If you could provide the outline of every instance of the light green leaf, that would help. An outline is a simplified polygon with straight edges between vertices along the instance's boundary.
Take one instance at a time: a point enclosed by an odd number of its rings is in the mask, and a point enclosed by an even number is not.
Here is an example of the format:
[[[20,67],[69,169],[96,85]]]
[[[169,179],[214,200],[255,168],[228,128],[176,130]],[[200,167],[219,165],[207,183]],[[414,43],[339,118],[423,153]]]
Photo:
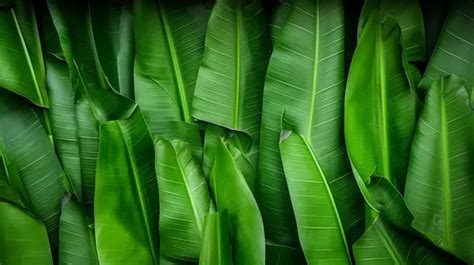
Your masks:
[[[158,182],[160,201],[160,221],[159,225],[160,239],[160,253],[169,257],[183,260],[196,261],[199,259],[204,224],[204,217],[209,211],[211,204],[211,200],[206,181],[203,175],[199,164],[195,160],[191,149],[185,142],[177,140],[170,141],[163,139],[158,139],[155,145],[155,165]]]
[[[232,231],[233,257],[234,264],[239,265],[250,264],[257,265],[261,265],[265,264],[265,240],[263,224],[259,209],[255,200],[242,174],[237,167],[229,151],[222,140],[219,143],[210,178],[211,188],[216,204],[218,212],[227,209],[229,215],[230,231]]]
[[[413,227],[421,232],[437,245],[470,263],[474,262],[474,245],[466,242],[471,242],[474,235],[474,213],[471,209],[474,201],[474,141],[474,113],[469,104],[469,95],[461,79],[454,76],[448,76],[434,82],[427,96],[414,139],[407,178],[407,184],[405,192],[407,205],[414,215]]]
[[[331,262],[339,264],[351,264],[351,259],[343,225],[342,225],[340,215],[345,213],[340,211],[335,202],[333,193],[329,183],[319,163],[309,145],[302,136],[290,131],[283,131],[282,136],[283,138],[280,144],[280,150],[288,187],[296,219],[299,239],[308,264],[325,264]]]
[[[471,29],[474,28],[474,2],[467,0],[454,0],[451,9],[448,14],[440,34],[435,48],[431,57],[420,85],[423,89],[429,89],[434,81],[449,74],[456,74],[464,83],[466,87],[471,88],[474,84],[474,36]]]
[[[352,176],[343,141],[343,114],[344,76],[344,33],[344,10],[342,1],[318,0],[320,1],[295,0],[289,11],[286,21],[282,28],[272,54],[265,82],[262,116],[262,126],[260,143],[259,172],[257,187],[257,196],[265,223],[266,237],[277,244],[299,248],[295,220],[281,161],[279,143],[283,114],[308,141],[323,169],[329,182],[334,181],[337,188],[333,188],[341,196],[335,196],[336,204],[349,202],[353,204],[346,208],[351,217],[341,222],[356,227],[362,222],[361,199]],[[354,239],[359,235],[354,234]]]
[[[383,177],[393,184],[399,191],[403,191],[404,187],[407,164],[413,131],[415,126],[417,97],[415,93],[410,88],[402,60],[402,48],[400,44],[400,31],[395,20],[390,18],[383,18],[379,12],[374,10],[369,17],[360,37],[350,68],[346,91],[345,104],[345,136],[348,152],[354,168],[366,183],[369,183],[372,175]]]
[[[206,216],[204,224],[203,237],[200,254],[199,263],[201,265],[233,265],[232,256],[232,251],[230,239],[229,222],[227,215],[227,210],[223,210],[215,213],[211,213]]]
[[[42,107],[48,107],[49,103],[45,81],[45,72],[39,36],[33,4],[33,0],[18,0],[8,7],[1,7],[0,12],[0,51],[2,58],[2,62],[0,65],[0,86],[26,98],[35,104]]]
[[[0,91],[0,137],[3,141],[5,154],[8,159],[8,163],[14,165],[18,171],[18,181],[14,183],[16,189],[23,190],[22,195],[28,199],[29,206],[32,210],[46,226],[53,247],[56,246],[60,209],[60,201],[63,192],[63,188],[62,184],[64,173],[51,145],[44,129],[41,125],[38,118],[32,108],[29,107],[26,102],[5,91]]]
[[[153,143],[143,116],[138,107],[131,117],[125,120],[113,121],[102,124],[100,128],[100,142],[95,189],[94,211],[95,221],[95,233],[99,263],[103,265],[130,264],[159,264],[157,243],[158,235],[157,231],[158,225],[158,189],[156,182],[154,167],[154,156]]]
[[[224,0],[217,0],[210,16],[206,33],[205,49],[197,80],[193,103],[192,116],[198,119],[237,131],[242,131],[251,137],[255,145],[258,145],[258,136],[260,128],[261,99],[263,91],[263,83],[270,50],[270,42],[267,38],[266,27],[266,21],[263,9],[259,0],[244,1]]]
[[[191,116],[191,104],[200,61],[202,56],[206,23],[209,12],[201,1],[185,1],[186,5],[177,5],[170,1],[136,0],[134,4],[134,19],[136,44],[135,77],[135,98],[142,109],[149,125],[152,134],[159,134],[164,137],[183,140],[195,146],[201,146],[198,129]]]
[[[52,265],[53,262],[49,246],[48,237],[45,227],[41,222],[30,216],[15,206],[6,202],[0,201],[0,232],[0,263],[3,265],[28,265],[32,264],[43,265]]]
[[[63,199],[62,211],[60,219],[59,246],[59,264],[90,265],[98,265],[98,263],[94,239],[94,233],[92,229],[92,223],[87,216],[85,210],[76,202],[72,199],[70,195],[66,195]]]

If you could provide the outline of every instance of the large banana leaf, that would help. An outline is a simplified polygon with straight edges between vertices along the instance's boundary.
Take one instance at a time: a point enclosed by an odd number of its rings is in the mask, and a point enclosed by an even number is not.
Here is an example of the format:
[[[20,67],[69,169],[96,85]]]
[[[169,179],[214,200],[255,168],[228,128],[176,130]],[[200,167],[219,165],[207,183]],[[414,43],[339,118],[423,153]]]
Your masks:
[[[244,178],[235,163],[230,152],[222,139],[219,143],[210,177],[210,185],[218,211],[223,211],[227,209],[229,217],[230,229],[232,234],[233,254],[233,260],[235,265],[245,265],[249,264],[256,265],[265,265],[265,238],[263,224],[261,215],[255,199]]]
[[[159,264],[158,247],[157,243],[158,235],[157,231],[158,225],[158,189],[153,165],[154,161],[153,142],[141,111],[137,108],[130,118],[124,120],[112,121],[102,124],[100,128],[100,142],[95,189],[94,211],[95,221],[95,233],[99,263],[103,265],[130,264]]]
[[[32,264],[43,265],[52,265],[53,261],[49,247],[48,236],[44,224],[24,212],[15,206],[4,201],[0,201],[0,250],[0,263],[3,265],[28,265]]]
[[[267,38],[265,14],[260,2],[256,0],[245,1],[225,0],[217,0],[210,16],[206,33],[205,49],[196,84],[192,114],[195,118],[237,131],[242,131],[251,137],[255,145],[258,145],[258,136],[260,128],[261,101],[264,78],[270,51],[270,42]]]
[[[211,200],[206,181],[203,175],[199,164],[196,162],[191,149],[185,142],[178,140],[169,141],[164,139],[158,139],[155,145],[155,165],[158,182],[160,201],[160,219],[159,223],[160,241],[160,253],[167,256],[184,260],[196,261],[199,259],[204,223],[204,216],[209,213],[211,205]]]
[[[179,5],[170,1],[136,0],[134,4],[134,16],[136,44],[135,77],[135,98],[142,109],[153,134],[157,133],[164,137],[184,140],[192,144],[195,148],[201,146],[199,131],[191,116],[191,107],[195,84],[204,46],[204,33],[209,12],[201,1],[185,1]]]
[[[423,88],[430,89],[432,82],[450,73],[458,75],[469,89],[474,85],[474,34],[472,34],[472,28],[474,28],[474,2],[467,0],[453,0],[452,7],[446,19],[440,34],[436,45],[420,85]]]
[[[384,17],[377,11],[373,9],[362,32],[350,67],[345,100],[345,136],[348,152],[355,169],[365,182],[369,184],[371,175],[386,177],[400,192],[404,190],[405,177],[412,136],[415,125],[417,97],[410,87],[403,64],[402,49],[400,42],[400,30],[395,19]]]
[[[299,239],[308,264],[325,264],[329,263],[346,264],[351,264],[351,259],[349,249],[340,215],[346,213],[337,208],[332,190],[323,170],[311,149],[308,142],[299,134],[289,131],[283,131],[280,146],[280,150],[288,187],[296,219]]]
[[[286,117],[308,141],[323,169],[329,182],[334,181],[336,196],[336,204],[344,204],[350,218],[342,220],[344,225],[356,227],[362,219],[361,203],[346,155],[343,140],[344,53],[344,13],[342,1],[324,1],[295,0],[291,8],[275,45],[266,76],[262,116],[261,147],[259,161],[259,174],[257,188],[257,196],[264,220],[267,238],[275,243],[299,248],[296,227],[278,147],[281,128],[281,118],[284,111]]]
[[[94,114],[97,119],[101,121],[105,121],[125,118],[131,115],[136,105],[130,100],[114,92],[107,80],[99,60],[96,43],[103,41],[109,36],[102,34],[98,36],[93,36],[93,26],[91,16],[91,6],[90,1],[75,0],[71,1],[48,0],[48,5],[53,21],[55,27],[58,33],[63,53],[69,67],[73,84],[90,103]]]
[[[271,18],[269,24],[269,34],[271,38],[272,44],[272,46],[275,46],[275,44],[278,38],[279,32],[280,34],[281,29],[285,23],[291,7],[293,0],[279,0],[276,5],[271,16]]]
[[[19,181],[13,183],[16,189],[23,190],[29,206],[32,210],[46,226],[53,247],[56,246],[60,209],[60,200],[62,196],[63,190],[62,182],[64,173],[51,145],[44,129],[41,125],[38,118],[32,108],[29,107],[27,102],[6,91],[0,91],[0,138],[4,145],[4,151],[9,163],[16,165],[19,173]]]
[[[474,113],[469,103],[469,94],[461,79],[450,75],[434,82],[427,96],[414,139],[407,178],[406,195],[407,205],[414,215],[413,227],[417,229],[439,246],[455,254],[470,263],[474,262],[474,245],[470,243],[474,235],[474,213],[471,209],[474,201]]]
[[[232,256],[232,251],[230,239],[229,223],[226,210],[214,213],[210,213],[205,217],[203,235],[199,263],[201,265],[233,265]]]
[[[428,242],[405,231],[397,229],[384,220],[382,216],[377,216],[361,238],[353,245],[353,250],[355,258],[356,264],[367,265],[408,264],[447,264],[462,264],[461,262],[438,249]]]
[[[2,62],[0,65],[0,87],[7,89],[26,98],[35,104],[42,107],[48,107],[49,103],[45,81],[45,72],[37,24],[32,0],[19,0],[13,2],[11,6],[3,7],[0,8],[0,53],[2,56]]]
[[[91,22],[94,38],[100,41],[95,42],[98,58],[106,80],[111,87],[118,93],[129,98],[134,98],[133,81],[133,70],[135,51],[133,33],[132,2],[129,0],[102,0],[100,1],[90,1],[91,17]]]
[[[366,0],[361,13],[361,17],[359,23],[359,30],[361,33],[368,18],[375,8],[381,11],[382,16],[392,16],[396,19],[400,28],[401,42],[408,61],[423,61],[425,58],[426,51],[425,30],[423,17],[420,5],[418,0]]]
[[[98,265],[97,255],[96,252],[93,231],[91,225],[92,223],[87,216],[83,208],[68,195],[63,198],[63,205],[60,219],[59,246],[59,264],[90,265]]]

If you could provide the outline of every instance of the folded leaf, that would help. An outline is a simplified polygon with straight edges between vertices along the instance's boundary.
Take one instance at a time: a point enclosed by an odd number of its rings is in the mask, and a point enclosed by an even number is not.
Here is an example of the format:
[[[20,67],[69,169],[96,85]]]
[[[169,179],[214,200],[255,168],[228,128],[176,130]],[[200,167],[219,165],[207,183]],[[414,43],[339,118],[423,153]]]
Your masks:
[[[425,60],[426,49],[425,32],[425,27],[421,8],[418,0],[366,0],[360,16],[359,27],[359,31],[362,32],[364,26],[373,9],[377,9],[381,12],[382,16],[391,16],[396,19],[400,28],[401,42],[402,45],[406,54],[407,59],[412,62]]]
[[[0,201],[0,232],[0,261],[2,265],[28,265],[32,264],[45,265],[52,265],[53,262],[49,246],[48,237],[45,227],[42,223],[24,212],[15,206],[6,202]]]
[[[237,131],[242,131],[251,137],[255,145],[258,145],[258,136],[260,128],[261,98],[263,90],[263,83],[270,50],[270,43],[267,38],[265,14],[260,2],[256,0],[247,1],[217,0],[210,16],[206,33],[205,49],[197,80],[193,103],[192,116],[198,119]]]
[[[421,232],[437,245],[470,263],[474,262],[474,245],[469,243],[474,236],[474,214],[471,210],[474,200],[474,163],[474,113],[469,103],[469,95],[461,79],[454,76],[448,76],[434,82],[427,96],[414,139],[407,178],[406,195],[406,201],[415,218],[412,226]]]
[[[273,10],[270,21],[269,26],[269,34],[271,38],[272,44],[272,46],[275,46],[275,44],[278,38],[279,32],[280,34],[281,29],[285,23],[289,13],[289,11],[294,0],[278,0],[276,6]]]
[[[160,254],[173,258],[190,261],[199,259],[205,215],[210,211],[211,200],[206,181],[203,175],[199,164],[195,160],[191,148],[184,142],[177,140],[170,141],[163,139],[158,139],[155,145],[155,165],[158,182],[160,201],[160,219],[159,223],[160,241]]]
[[[379,216],[375,220],[373,224],[369,227],[364,234],[353,246],[354,255],[356,263],[364,265],[369,264],[371,265],[400,264],[463,264],[461,262],[438,249],[427,241],[410,234],[404,231],[396,229],[386,222],[383,218]]]
[[[405,177],[410,146],[415,123],[417,98],[415,93],[411,90],[402,61],[402,48],[400,44],[400,31],[396,21],[391,18],[383,18],[378,11],[373,10],[362,32],[350,67],[345,100],[345,136],[348,152],[355,169],[365,182],[369,182],[372,175],[384,177],[388,180],[400,191],[404,190]]]
[[[142,109],[153,134],[159,134],[164,137],[183,140],[195,145],[200,145],[199,131],[191,116],[191,106],[194,89],[204,44],[204,35],[208,13],[202,1],[184,1],[186,5],[178,5],[171,1],[134,0],[134,19],[136,44],[135,77],[135,98]],[[170,130],[170,125],[175,130]],[[186,123],[180,126],[179,123]]]
[[[229,151],[222,140],[219,143],[210,178],[210,185],[216,204],[218,212],[227,209],[229,215],[230,229],[232,234],[233,254],[233,260],[235,265],[242,265],[246,264],[261,265],[265,264],[265,238],[262,219],[256,202],[242,174],[237,167]]]
[[[153,164],[154,160],[153,143],[143,116],[138,107],[129,119],[108,122],[101,125],[100,130],[100,142],[95,189],[94,211],[95,221],[95,233],[99,263],[103,265],[128,264],[159,264],[157,244],[158,212],[158,191]]]
[[[0,52],[2,55],[2,62],[0,65],[0,86],[26,98],[35,104],[42,107],[48,107],[49,103],[45,81],[45,72],[37,24],[32,0],[18,0],[8,7],[2,7],[0,10],[0,26],[1,30],[0,37]]]
[[[62,211],[60,221],[59,244],[59,264],[95,265],[98,265],[97,255],[96,252],[93,231],[91,225],[92,223],[87,216],[83,208],[69,196],[66,196],[63,201]]]
[[[423,89],[429,89],[434,81],[449,74],[456,74],[464,83],[466,87],[471,88],[474,84],[474,35],[471,30],[474,26],[474,2],[467,0],[454,0],[451,9],[448,14],[438,39],[436,46],[430,59],[426,70],[420,85]]]
[[[232,251],[230,239],[229,222],[226,210],[215,213],[210,213],[205,218],[202,243],[199,261],[199,265],[233,265],[232,256]]]
[[[293,212],[281,161],[280,152],[278,146],[280,137],[282,113],[307,140],[319,161],[329,182],[334,181],[337,186],[334,191],[341,192],[341,196],[335,196],[336,204],[350,202],[354,204],[344,209],[350,212],[350,218],[341,221],[345,224],[356,227],[362,222],[361,200],[352,176],[343,141],[344,52],[344,14],[343,1],[335,1],[321,0],[317,1],[295,0],[291,6],[285,23],[280,32],[271,57],[265,83],[262,116],[262,126],[260,143],[259,172],[257,187],[257,196],[265,223],[266,236],[270,240],[278,244],[299,248],[299,244]]]
[[[329,183],[322,169],[309,145],[302,136],[290,131],[283,131],[280,146],[281,155],[288,187],[296,219],[299,239],[308,264],[324,264],[330,262],[334,262],[338,264],[351,264],[351,259],[343,225],[342,226],[340,215],[345,213],[338,209]]]
[[[63,192],[63,188],[62,184],[64,173],[51,145],[44,129],[41,125],[38,118],[32,108],[29,107],[25,101],[3,90],[0,93],[0,137],[3,141],[5,153],[9,163],[13,164],[17,167],[19,179],[14,185],[16,189],[22,190],[29,203],[32,210],[45,225],[49,234],[52,247],[56,246],[57,240],[57,231],[59,222],[60,206],[60,201]]]

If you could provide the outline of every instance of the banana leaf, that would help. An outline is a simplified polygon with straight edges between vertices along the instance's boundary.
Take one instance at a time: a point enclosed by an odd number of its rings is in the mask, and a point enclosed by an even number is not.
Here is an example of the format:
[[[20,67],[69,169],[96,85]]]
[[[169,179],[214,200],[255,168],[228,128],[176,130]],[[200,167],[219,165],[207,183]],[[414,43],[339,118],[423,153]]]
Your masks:
[[[116,92],[128,98],[133,99],[134,95],[133,84],[133,69],[135,54],[132,9],[132,2],[129,0],[103,0],[99,1],[90,1],[91,18],[91,22],[94,39],[101,40],[95,42],[98,58],[106,80],[110,87]]]
[[[420,5],[422,10],[425,27],[426,39],[426,58],[430,58],[434,49],[445,20],[451,5],[451,0],[437,0],[435,5],[431,0],[420,0]]]
[[[160,241],[160,254],[180,260],[197,261],[199,257],[201,246],[205,215],[208,214],[212,203],[206,181],[202,173],[199,163],[195,160],[191,149],[185,142],[178,140],[157,139],[155,146],[155,155],[156,159],[155,163],[160,199],[160,219],[159,223]]]
[[[2,62],[0,65],[0,86],[26,98],[35,104],[41,107],[49,107],[49,101],[46,88],[45,77],[45,71],[35,13],[32,0],[19,0],[13,2],[10,6],[0,7],[0,26],[1,30],[0,35],[0,52],[2,55]]]
[[[204,36],[207,19],[209,13],[203,1],[179,1],[181,5],[169,1],[137,0],[134,4],[134,18],[136,43],[135,78],[135,99],[142,109],[149,125],[152,134],[158,134],[163,137],[183,140],[190,143],[197,153],[201,153],[201,141],[198,127],[191,116],[191,107],[193,94],[204,45]]]
[[[70,71],[71,78],[74,87],[77,87],[85,98],[89,101],[96,119],[102,122],[112,120],[120,119],[129,117],[134,111],[136,104],[127,98],[115,93],[108,82],[98,56],[98,50],[95,44],[103,41],[107,41],[107,35],[94,36],[91,14],[91,4],[89,0],[86,1],[76,0],[66,2],[58,0],[49,0],[47,1],[54,25],[58,33],[62,50]]]
[[[0,263],[3,265],[28,265],[32,264],[43,265],[52,265],[53,261],[49,247],[48,236],[46,229],[43,223],[22,211],[21,209],[4,201],[0,201],[0,232]]]
[[[227,210],[223,210],[215,213],[210,213],[205,217],[202,243],[201,248],[199,262],[200,265],[233,265],[232,256],[232,251],[230,239],[229,222],[227,215]]]
[[[402,45],[407,58],[411,62],[424,61],[426,58],[426,48],[425,27],[421,7],[418,0],[366,0],[361,12],[359,24],[359,32],[361,33],[370,15],[374,9],[378,9],[381,13],[381,17],[389,16],[394,17],[397,21],[400,28],[400,36]]]
[[[258,136],[260,129],[261,99],[263,91],[264,77],[270,52],[270,42],[267,36],[265,14],[260,2],[256,0],[247,1],[217,0],[210,15],[206,35],[204,53],[198,75],[192,106],[192,116],[197,119],[218,125],[236,131],[242,131],[252,138],[254,146],[258,146]]]
[[[453,0],[452,7],[448,14],[440,34],[435,48],[431,57],[420,85],[423,89],[429,89],[434,81],[449,74],[456,74],[464,83],[467,88],[471,89],[474,84],[474,34],[472,34],[472,28],[474,28],[474,2],[467,0]]]
[[[117,121],[109,121],[100,126],[100,142],[95,189],[94,211],[95,221],[95,234],[99,263],[103,265],[128,264],[159,264],[158,243],[158,216],[159,212],[158,197],[158,188],[156,182],[154,167],[154,157],[153,142],[141,111],[138,107],[130,118]]]
[[[470,263],[474,262],[474,245],[469,243],[474,236],[474,214],[471,210],[474,199],[474,141],[474,112],[469,103],[469,92],[463,84],[463,80],[454,76],[448,76],[435,81],[429,91],[420,118],[414,139],[407,178],[407,184],[405,193],[407,205],[414,215],[413,227],[418,230],[440,247],[452,253]]]
[[[44,129],[41,125],[37,116],[27,102],[6,91],[2,90],[0,94],[0,138],[2,139],[5,157],[8,159],[7,164],[13,165],[18,171],[18,176],[17,181],[12,182],[16,189],[21,191],[22,197],[27,199],[25,201],[31,209],[45,225],[49,235],[50,243],[53,248],[57,245],[58,230],[60,210],[60,200],[64,191],[62,183],[64,175],[61,165],[55,154]]]
[[[329,182],[335,181],[335,191],[342,196],[335,196],[336,204],[340,203],[353,202],[352,206],[345,208],[350,218],[342,220],[345,225],[357,227],[362,223],[361,198],[357,191],[356,184],[352,177],[350,165],[346,155],[343,138],[343,114],[344,76],[344,10],[342,1],[319,1],[295,0],[290,9],[286,22],[280,32],[271,57],[265,83],[262,116],[262,126],[260,143],[259,172],[257,187],[257,196],[264,220],[267,239],[277,244],[299,248],[295,219],[281,162],[280,151],[278,147],[280,137],[282,114],[292,123],[299,133],[303,135],[310,145],[327,176]],[[356,232],[354,239],[358,237]]]
[[[345,100],[345,136],[348,153],[354,168],[366,183],[370,183],[370,179],[372,175],[384,177],[400,191],[404,192],[404,186],[410,147],[416,119],[417,97],[411,88],[404,69],[402,48],[400,42],[400,30],[395,20],[391,18],[383,18],[378,11],[373,10],[362,32],[350,67]]]
[[[262,218],[256,202],[244,178],[235,163],[230,152],[222,139],[219,143],[210,177],[210,185],[214,200],[218,211],[223,211],[227,209],[229,219],[233,250],[233,260],[235,265],[242,265],[246,264],[261,265],[265,264],[265,238]]]
[[[94,233],[91,226],[92,223],[81,205],[74,200],[71,195],[67,195],[63,198],[62,209],[60,220],[59,243],[59,264],[98,265],[97,256],[94,239]]]
[[[293,0],[278,0],[276,6],[271,14],[271,18],[269,24],[269,34],[271,38],[272,44],[273,48],[274,47],[281,29],[286,21],[290,9],[292,4]]]
[[[280,146],[280,150],[288,187],[296,219],[299,239],[308,264],[326,264],[332,262],[339,264],[351,264],[351,259],[349,247],[345,234],[345,227],[343,227],[340,216],[346,213],[336,205],[330,183],[311,149],[308,142],[300,135],[291,131],[283,131]]]

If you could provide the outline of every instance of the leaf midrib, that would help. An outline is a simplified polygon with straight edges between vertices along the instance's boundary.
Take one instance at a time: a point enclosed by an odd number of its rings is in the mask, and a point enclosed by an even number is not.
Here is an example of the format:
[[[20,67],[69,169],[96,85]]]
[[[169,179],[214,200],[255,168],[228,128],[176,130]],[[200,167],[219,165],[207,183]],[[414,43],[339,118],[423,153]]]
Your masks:
[[[304,137],[299,136],[303,141],[305,145],[305,146],[311,155],[312,160],[316,167],[320,175],[326,189],[328,195],[331,202],[332,209],[336,217],[338,224],[339,231],[344,243],[348,263],[351,264],[351,258],[347,241],[343,227],[342,222],[337,209],[337,206],[333,197],[331,189],[328,183],[325,175],[322,169],[319,164],[319,163],[308,142]]]
[[[397,247],[396,249],[394,242],[393,243],[390,236],[386,231],[386,227],[384,223],[383,225],[383,220],[380,220],[380,216],[376,218],[379,219],[374,221],[374,229],[378,237],[381,239],[382,243],[387,251],[391,257],[393,262],[397,264],[404,264],[404,261],[399,258],[400,254],[396,251]],[[377,226],[377,221],[381,221],[380,225],[381,227],[380,230]]]
[[[21,31],[21,29],[18,22],[14,8],[10,8],[10,12],[12,16],[18,35],[19,36],[22,47],[22,49],[26,58],[29,70],[33,80],[35,90],[38,96],[38,100],[41,105],[45,105],[42,95],[38,79],[34,70],[32,62],[26,44],[25,40]]]
[[[166,37],[166,41],[170,52],[172,63],[172,67],[174,74],[175,79],[178,89],[178,94],[181,105],[181,108],[184,121],[188,123],[191,122],[191,115],[190,113],[186,95],[185,87],[178,57],[174,41],[165,11],[163,9],[160,3],[157,3],[158,10],[165,33]]]
[[[241,54],[240,45],[240,30],[241,16],[242,16],[240,7],[241,7],[240,0],[235,1],[236,7],[235,17],[236,21],[236,52],[235,50],[236,56],[236,60],[235,65],[236,69],[235,78],[235,91],[234,106],[234,110],[233,125],[234,129],[238,129],[239,124],[240,104],[240,76],[241,68],[240,70],[241,65],[240,58]]]
[[[133,175],[133,179],[135,183],[137,194],[138,192],[138,197],[140,204],[141,213],[143,217],[145,224],[145,229],[146,227],[148,237],[147,238],[150,245],[150,248],[153,260],[155,264],[158,264],[159,259],[157,253],[155,253],[156,248],[154,240],[155,236],[149,220],[151,218],[148,213],[149,211],[147,202],[142,190],[142,184],[140,180],[138,168],[135,161],[136,158],[131,146],[132,146],[131,140],[127,136],[124,128],[120,121],[115,121],[119,127],[128,155],[129,163],[132,169]]]
[[[442,77],[440,87],[441,85],[440,96],[440,105],[441,133],[440,142],[441,140],[442,160],[442,185],[444,198],[445,224],[445,241],[446,246],[451,246],[451,214],[451,208],[450,201],[451,199],[449,178],[450,174],[449,147],[448,133],[446,111],[446,103],[444,97],[445,93],[444,88],[444,80]]]
[[[319,58],[320,26],[320,13],[319,6],[320,2],[317,0],[316,3],[316,7],[315,26],[316,30],[315,35],[315,46],[313,51],[314,57],[313,65],[312,82],[311,98],[310,109],[310,115],[308,121],[308,126],[307,139],[311,139],[312,133],[314,114],[317,89],[318,81],[317,83],[318,74]]]

